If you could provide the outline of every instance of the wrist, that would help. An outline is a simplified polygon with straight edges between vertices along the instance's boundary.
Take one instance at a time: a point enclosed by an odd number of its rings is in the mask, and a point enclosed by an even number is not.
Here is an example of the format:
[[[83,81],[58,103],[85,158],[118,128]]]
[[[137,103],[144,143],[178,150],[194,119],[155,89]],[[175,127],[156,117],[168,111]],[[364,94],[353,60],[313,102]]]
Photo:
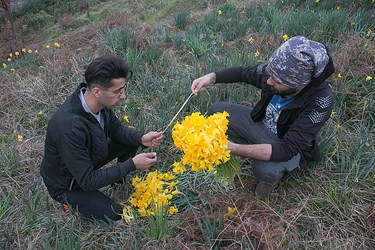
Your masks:
[[[232,146],[232,150],[233,154],[238,154],[240,145],[239,144],[233,143]]]
[[[216,73],[215,72],[211,72],[210,75],[210,80],[211,84],[215,84],[216,82]]]
[[[145,135],[147,134],[143,134],[141,137],[140,142],[142,147],[145,147],[145,144],[144,146],[145,142]]]
[[[130,158],[125,161],[117,163],[120,168],[121,175],[124,176],[133,171],[136,170],[136,167],[134,162],[132,158]]]

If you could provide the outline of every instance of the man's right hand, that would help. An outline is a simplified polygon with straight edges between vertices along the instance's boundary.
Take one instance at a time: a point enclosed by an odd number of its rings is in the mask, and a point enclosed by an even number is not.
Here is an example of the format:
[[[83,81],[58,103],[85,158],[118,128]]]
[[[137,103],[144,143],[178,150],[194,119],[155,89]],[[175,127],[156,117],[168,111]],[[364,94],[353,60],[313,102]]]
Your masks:
[[[142,153],[138,154],[132,158],[133,161],[136,168],[136,169],[141,170],[146,170],[150,168],[157,160],[157,155],[155,152],[151,152],[149,153]]]
[[[199,78],[195,79],[192,83],[191,88],[192,92],[196,95],[201,91],[205,89],[206,89],[207,86],[216,82],[216,74],[213,72],[211,72]]]

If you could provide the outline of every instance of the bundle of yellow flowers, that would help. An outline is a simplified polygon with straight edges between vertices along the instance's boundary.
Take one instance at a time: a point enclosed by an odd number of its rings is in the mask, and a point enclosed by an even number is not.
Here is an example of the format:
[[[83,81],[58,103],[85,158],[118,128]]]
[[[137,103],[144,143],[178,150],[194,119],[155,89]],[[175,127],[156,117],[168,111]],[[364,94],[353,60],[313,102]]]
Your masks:
[[[180,181],[174,181],[175,177],[173,174],[167,173],[159,173],[158,171],[154,171],[148,173],[145,177],[141,178],[137,176],[133,177],[132,184],[135,190],[129,200],[131,205],[137,208],[140,215],[143,216],[152,216],[164,214],[167,212],[169,214],[174,214],[178,212],[176,205],[171,205],[171,200],[173,196],[179,194],[179,192],[176,186]]]
[[[228,125],[228,118],[229,114],[226,112],[218,112],[205,118],[199,111],[185,117],[185,119],[180,123],[177,121],[172,130],[172,138],[177,148],[183,151],[184,155],[181,161],[181,165],[189,165],[193,171],[205,170],[210,171],[214,170],[216,166],[226,162],[230,159],[230,152],[227,148],[228,141],[226,133]],[[181,170],[179,163],[173,165]]]

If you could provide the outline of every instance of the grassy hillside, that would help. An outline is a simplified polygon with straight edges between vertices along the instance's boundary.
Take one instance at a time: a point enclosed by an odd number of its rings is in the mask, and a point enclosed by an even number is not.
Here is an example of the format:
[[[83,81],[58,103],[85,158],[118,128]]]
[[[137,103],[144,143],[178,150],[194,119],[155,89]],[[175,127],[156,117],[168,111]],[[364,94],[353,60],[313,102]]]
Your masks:
[[[9,21],[0,20],[1,33],[0,42],[0,120],[0,249],[265,249],[375,249],[375,153],[374,149],[375,113],[375,2],[371,0],[348,1],[300,0],[268,1],[240,1],[220,0],[208,1],[122,0],[106,1],[88,0],[88,6],[77,0],[61,1],[42,0],[12,15],[18,37],[12,38]],[[277,192],[266,198],[255,197],[252,191],[256,183],[251,171],[251,165],[241,159],[242,170],[233,187],[216,180],[214,172],[186,172],[178,176],[180,194],[172,199],[180,211],[168,217],[164,228],[156,227],[147,218],[141,217],[129,224],[124,221],[111,224],[90,221],[84,218],[64,213],[59,205],[50,198],[39,174],[39,164],[43,155],[43,146],[47,123],[53,113],[83,79],[83,73],[88,63],[95,57],[106,54],[115,54],[129,61],[134,73],[126,92],[126,100],[114,110],[125,124],[141,130],[163,130],[189,95],[191,81],[202,74],[228,66],[249,65],[265,61],[284,40],[295,35],[302,35],[326,44],[334,60],[336,71],[329,82],[337,97],[333,114],[319,137],[324,160],[306,170],[288,175]],[[190,100],[178,117],[179,122],[194,111],[207,112],[208,106],[216,101],[229,101],[253,106],[259,95],[257,89],[239,84],[218,85]],[[160,160],[152,169],[166,172],[182,155],[174,146],[170,127],[164,134],[164,142],[157,150]],[[120,201],[126,202],[132,192],[130,183],[133,177],[142,173],[136,172],[127,177],[128,185],[104,188],[103,192]],[[122,118],[129,116],[129,122]]]

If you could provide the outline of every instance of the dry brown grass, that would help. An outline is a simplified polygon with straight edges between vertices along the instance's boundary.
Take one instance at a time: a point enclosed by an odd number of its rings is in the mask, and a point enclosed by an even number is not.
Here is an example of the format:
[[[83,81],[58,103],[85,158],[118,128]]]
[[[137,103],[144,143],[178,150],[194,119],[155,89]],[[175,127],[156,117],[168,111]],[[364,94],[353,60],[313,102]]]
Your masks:
[[[336,72],[349,77],[350,79],[352,76],[361,77],[366,77],[366,75],[372,75],[375,71],[375,44],[370,40],[362,35],[356,34],[349,34],[345,33],[340,36],[338,40],[342,41],[339,48],[333,53],[333,57],[335,62]]]
[[[207,203],[207,209],[201,208],[195,212],[185,212],[184,220],[179,227],[186,229],[181,231],[180,240],[184,245],[188,246],[193,242],[204,242],[204,236],[196,223],[196,218],[204,220],[205,216],[203,212],[205,209],[211,221],[220,219],[223,220],[223,227],[218,235],[221,249],[240,249],[244,248],[243,239],[246,239],[250,244],[255,241],[258,244],[252,246],[253,248],[264,249],[283,249],[298,246],[298,228],[294,224],[306,204],[308,198],[302,203],[301,207],[286,210],[281,214],[278,213],[265,202],[251,195],[248,190],[233,190],[227,194],[222,194],[208,195],[203,198]],[[226,216],[228,212],[228,207],[237,207],[237,212]],[[288,242],[285,246],[283,242],[287,234]]]

